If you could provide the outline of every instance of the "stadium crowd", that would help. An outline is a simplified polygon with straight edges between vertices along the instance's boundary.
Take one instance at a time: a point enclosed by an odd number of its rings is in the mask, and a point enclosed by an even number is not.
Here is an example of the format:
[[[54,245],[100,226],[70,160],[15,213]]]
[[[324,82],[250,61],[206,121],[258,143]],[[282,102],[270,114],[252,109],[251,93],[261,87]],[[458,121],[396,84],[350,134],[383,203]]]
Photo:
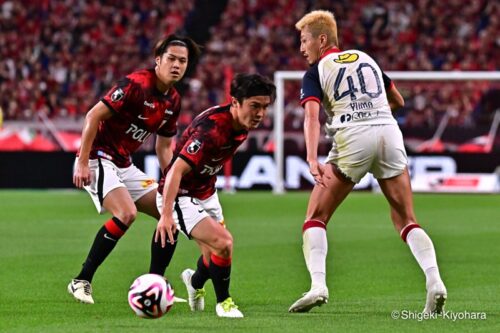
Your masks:
[[[82,1],[76,0],[54,1],[50,0],[32,1],[27,0],[15,1],[8,0],[0,2],[0,102],[5,114],[5,119],[34,119],[35,113],[42,112],[52,117],[82,117],[103,93],[112,86],[113,82],[122,76],[140,67],[152,67],[154,64],[145,62],[151,59],[152,49],[156,41],[183,26],[185,17],[195,3],[191,0],[175,1],[150,0],[137,2],[132,0],[116,1],[112,0],[102,1],[98,0]]]
[[[210,36],[197,69],[186,81],[189,88],[184,90],[182,123],[187,124],[195,114],[209,106],[226,100],[222,83],[226,75],[243,71],[258,72],[271,78],[276,70],[305,70],[307,65],[298,51],[298,34],[293,25],[309,8],[331,9],[338,17],[340,43],[343,49],[356,48],[372,53],[384,71],[399,70],[425,71],[436,70],[500,70],[499,2],[482,0],[471,1],[465,6],[461,0],[446,1],[416,0],[402,2],[396,0],[378,1],[276,0],[229,0],[219,22],[210,28]],[[82,117],[101,95],[120,77],[136,68],[153,66],[148,61],[155,41],[171,32],[182,31],[186,19],[195,6],[195,0],[166,1],[152,0],[138,2],[131,0],[63,0],[19,1],[0,1],[0,103],[5,119],[33,119],[37,113],[44,113],[50,117]],[[492,82],[467,82],[440,84],[416,81],[411,83],[397,82],[406,98],[406,108],[398,117],[403,126],[435,126],[444,113],[452,114],[451,126],[475,126],[473,110],[478,111],[482,95],[492,88]],[[288,82],[286,88],[286,130],[301,130],[303,113],[298,103],[299,82]],[[272,115],[263,124],[264,129],[272,127]]]

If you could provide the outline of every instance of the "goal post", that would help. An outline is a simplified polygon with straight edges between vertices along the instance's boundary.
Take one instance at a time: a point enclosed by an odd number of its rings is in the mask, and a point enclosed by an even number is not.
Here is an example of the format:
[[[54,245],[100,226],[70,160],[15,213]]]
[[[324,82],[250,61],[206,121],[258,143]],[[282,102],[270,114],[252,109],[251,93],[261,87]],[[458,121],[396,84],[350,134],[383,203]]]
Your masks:
[[[285,85],[285,80],[301,80],[305,72],[303,71],[277,71],[274,75],[274,81],[277,89],[274,111],[274,127],[273,131],[274,143],[274,156],[276,167],[276,177],[273,191],[276,195],[285,193],[284,180],[284,137]],[[475,80],[496,81],[500,80],[500,71],[469,71],[465,72],[461,71],[390,71],[386,74],[393,80],[406,81],[424,81],[428,80],[437,81],[456,81]]]

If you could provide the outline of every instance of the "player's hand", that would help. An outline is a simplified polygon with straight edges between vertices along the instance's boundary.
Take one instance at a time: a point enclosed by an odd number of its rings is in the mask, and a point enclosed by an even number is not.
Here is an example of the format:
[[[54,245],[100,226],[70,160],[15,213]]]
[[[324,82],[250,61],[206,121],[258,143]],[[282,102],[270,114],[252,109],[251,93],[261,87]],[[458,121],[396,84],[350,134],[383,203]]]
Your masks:
[[[73,181],[74,185],[78,188],[82,188],[82,187],[90,184],[91,182],[91,176],[90,169],[88,163],[83,163],[79,161],[77,161],[74,172],[73,177]]]
[[[325,182],[325,178],[329,178],[325,173],[325,166],[320,163],[316,160],[309,162],[309,170],[314,179],[315,183],[319,186],[324,188],[326,187]]]
[[[177,228],[175,223],[171,215],[172,214],[162,214],[160,219],[157,225],[155,236],[155,242],[161,241],[161,243],[163,249],[166,245],[167,236],[168,238],[168,242],[172,244],[175,242],[174,235]]]

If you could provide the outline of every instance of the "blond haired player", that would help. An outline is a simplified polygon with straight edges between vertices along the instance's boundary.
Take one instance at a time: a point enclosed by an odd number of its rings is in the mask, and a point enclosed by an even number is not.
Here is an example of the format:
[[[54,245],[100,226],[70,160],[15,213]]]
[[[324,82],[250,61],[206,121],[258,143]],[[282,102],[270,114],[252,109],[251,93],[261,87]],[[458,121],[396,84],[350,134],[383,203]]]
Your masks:
[[[360,179],[368,172],[374,175],[390,205],[392,221],[396,230],[407,244],[426,277],[427,298],[424,313],[441,313],[448,294],[440,276],[433,244],[426,232],[418,224],[415,216],[406,155],[401,132],[390,110],[403,106],[404,100],[394,85],[370,56],[359,50],[339,50],[336,20],[330,11],[317,10],[307,14],[295,24],[300,33],[300,51],[311,67],[303,77],[301,103],[305,110],[304,132],[310,171],[316,183],[311,194],[303,227],[303,248],[306,265],[311,277],[311,289],[289,308],[289,312],[305,312],[328,301],[329,294],[326,282],[326,265],[327,245],[326,226],[332,215]],[[325,164],[318,162],[317,153],[320,131],[319,114],[321,104],[329,117],[325,128],[332,140],[332,146]]]

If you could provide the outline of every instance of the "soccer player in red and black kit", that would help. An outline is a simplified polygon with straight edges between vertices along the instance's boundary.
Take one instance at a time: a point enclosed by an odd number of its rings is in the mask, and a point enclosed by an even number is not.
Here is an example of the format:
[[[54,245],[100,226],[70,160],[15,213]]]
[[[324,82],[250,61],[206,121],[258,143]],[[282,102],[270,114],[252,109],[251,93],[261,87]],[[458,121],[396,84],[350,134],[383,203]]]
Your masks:
[[[232,236],[224,226],[222,211],[215,187],[216,175],[226,161],[230,159],[240,145],[246,140],[249,130],[256,128],[264,118],[270,104],[274,101],[276,88],[270,80],[258,74],[239,74],[233,79],[230,90],[231,98],[230,104],[223,106],[215,106],[198,115],[184,132],[181,139],[177,142],[173,160],[165,172],[160,182],[158,199],[158,208],[161,213],[153,246],[164,247],[169,243],[173,243],[178,229],[190,239],[195,239],[201,246],[203,255],[198,260],[196,272],[187,268],[181,276],[187,288],[191,310],[198,311],[204,308],[204,285],[208,278],[212,280],[217,299],[216,312],[219,317],[239,318],[244,317],[230,296],[229,288],[233,242]]]
[[[195,63],[200,53],[199,47],[190,38],[171,35],[158,43],[154,51],[156,67],[131,73],[121,80],[87,113],[82,134],[81,146],[75,164],[73,180],[76,187],[87,189],[99,213],[110,212],[112,216],[98,232],[80,273],[68,284],[68,291],[80,302],[93,304],[91,281],[98,267],[106,258],[135,219],[138,210],[159,220],[160,215],[156,207],[156,182],[141,171],[131,162],[131,155],[154,133],[158,134],[155,148],[162,170],[169,164],[172,156],[172,139],[177,131],[176,125],[181,107],[181,98],[174,86],[184,75],[188,66]]]

